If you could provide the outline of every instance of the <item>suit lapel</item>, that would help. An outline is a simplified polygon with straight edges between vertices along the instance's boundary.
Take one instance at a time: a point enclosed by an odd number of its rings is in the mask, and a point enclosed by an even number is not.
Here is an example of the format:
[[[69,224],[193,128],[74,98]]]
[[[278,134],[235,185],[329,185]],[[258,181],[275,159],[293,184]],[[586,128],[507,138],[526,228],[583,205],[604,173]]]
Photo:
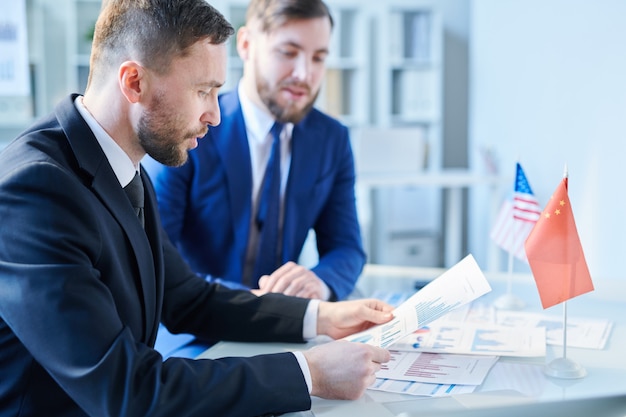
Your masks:
[[[142,296],[145,327],[144,331],[147,338],[152,334],[158,325],[157,298],[162,296],[162,266],[155,263],[153,253],[160,254],[160,247],[151,247],[146,234],[151,235],[158,242],[158,230],[156,224],[157,218],[155,212],[156,202],[152,185],[148,181],[145,188],[148,189],[145,206],[146,220],[146,233],[142,229],[124,191],[121,187],[104,153],[101,149],[94,135],[76,109],[73,102],[76,96],[74,95],[57,107],[56,114],[72,148],[86,186],[90,187],[103,204],[117,221],[125,232],[134,250],[138,264],[139,276],[134,278]],[[143,172],[144,184],[148,175]]]
[[[245,249],[247,245],[251,214],[252,177],[250,154],[247,136],[240,104],[236,90],[220,96],[220,105],[223,116],[221,125],[210,128],[215,139],[215,144],[217,151],[220,156],[227,180],[228,191],[232,222],[239,222],[232,225],[236,238],[237,246]]]
[[[144,211],[145,213],[145,232],[151,247],[150,254],[153,260],[153,268],[151,272],[146,267],[147,274],[141,274],[141,280],[144,287],[153,288],[155,277],[159,285],[156,285],[156,293],[150,292],[144,290],[144,299],[148,302],[153,303],[155,309],[149,308],[148,310],[146,320],[149,332],[146,339],[151,347],[155,342],[162,309],[164,285],[160,285],[163,279],[163,273],[155,271],[163,271],[164,265],[161,236],[161,225],[158,210],[156,196],[154,189],[148,174],[142,167],[141,173],[144,183],[145,194],[146,194]]]
[[[283,263],[289,259],[289,250],[296,239],[295,235],[298,230],[299,217],[300,213],[307,213],[311,191],[315,185],[320,168],[320,151],[315,151],[317,147],[323,146],[322,131],[321,127],[308,123],[308,116],[302,122],[294,126],[291,143],[291,162],[287,185],[283,229],[283,240],[282,245]],[[297,254],[290,254],[297,257]]]

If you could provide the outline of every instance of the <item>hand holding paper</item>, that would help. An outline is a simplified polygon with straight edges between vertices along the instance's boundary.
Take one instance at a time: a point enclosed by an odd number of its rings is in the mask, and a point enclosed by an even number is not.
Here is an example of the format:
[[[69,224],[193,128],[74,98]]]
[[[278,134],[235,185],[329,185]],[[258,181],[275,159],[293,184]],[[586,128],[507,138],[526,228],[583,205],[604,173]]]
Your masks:
[[[366,343],[384,348],[388,347],[403,337],[415,331],[460,306],[466,304],[491,291],[491,287],[471,254],[458,263],[417,292],[406,301],[393,311],[394,318],[390,321],[344,338],[349,341]]]
[[[373,325],[386,323],[393,318],[392,312],[393,307],[382,301],[375,299],[358,299],[360,300],[344,301],[339,303],[331,302],[321,302],[318,311],[317,330],[317,334],[330,336],[335,339],[339,339],[371,327]]]

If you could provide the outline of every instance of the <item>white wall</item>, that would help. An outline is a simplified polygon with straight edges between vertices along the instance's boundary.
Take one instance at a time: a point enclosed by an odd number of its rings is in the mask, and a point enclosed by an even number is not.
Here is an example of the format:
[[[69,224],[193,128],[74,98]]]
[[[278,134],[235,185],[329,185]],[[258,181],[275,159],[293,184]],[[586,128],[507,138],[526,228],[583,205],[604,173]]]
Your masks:
[[[493,146],[497,154],[501,173],[512,178],[515,162],[518,157],[541,204],[545,204],[561,179],[564,165],[569,168],[569,194],[588,265],[595,281],[599,278],[624,278],[622,262],[626,245],[625,195],[623,191],[626,139],[626,0],[473,0],[470,57],[470,128],[469,149],[472,167],[480,169],[482,163],[477,151],[480,146]],[[485,244],[492,219],[487,218],[482,198],[476,196],[470,204],[470,247],[479,261],[484,263],[487,250]]]

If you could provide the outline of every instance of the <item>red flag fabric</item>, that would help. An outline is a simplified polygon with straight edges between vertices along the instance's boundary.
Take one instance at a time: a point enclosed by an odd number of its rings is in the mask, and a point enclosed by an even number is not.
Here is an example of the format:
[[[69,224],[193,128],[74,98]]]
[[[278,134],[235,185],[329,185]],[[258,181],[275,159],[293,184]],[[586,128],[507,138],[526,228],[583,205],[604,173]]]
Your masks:
[[[526,254],[537,286],[543,307],[545,309],[577,296],[594,290],[575,223],[573,213],[568,196],[567,187],[567,178],[564,178],[558,186],[527,239],[525,243]]]

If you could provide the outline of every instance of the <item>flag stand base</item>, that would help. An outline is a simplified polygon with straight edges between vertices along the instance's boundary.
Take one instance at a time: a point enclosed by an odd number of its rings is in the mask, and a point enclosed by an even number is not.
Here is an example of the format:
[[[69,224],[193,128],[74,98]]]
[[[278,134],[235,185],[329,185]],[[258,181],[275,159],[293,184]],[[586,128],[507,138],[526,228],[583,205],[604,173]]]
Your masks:
[[[524,308],[525,304],[522,300],[513,294],[508,293],[497,298],[494,302],[494,306],[499,309],[506,310],[520,310]]]
[[[579,364],[567,358],[558,358],[553,360],[548,364],[544,368],[544,373],[551,377],[565,379],[576,379],[585,377],[587,375],[587,371]]]

